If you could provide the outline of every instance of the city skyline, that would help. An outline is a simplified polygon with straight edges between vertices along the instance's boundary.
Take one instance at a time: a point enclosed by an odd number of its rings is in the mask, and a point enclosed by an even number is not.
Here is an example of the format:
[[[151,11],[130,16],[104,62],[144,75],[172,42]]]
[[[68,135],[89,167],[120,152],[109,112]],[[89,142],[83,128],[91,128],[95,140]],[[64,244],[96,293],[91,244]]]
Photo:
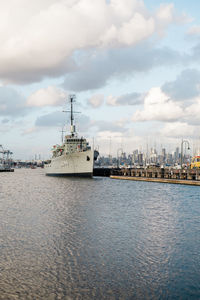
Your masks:
[[[128,154],[137,148],[144,149],[148,147],[166,148],[168,152],[180,146],[182,139],[190,141],[191,155],[196,154],[200,147],[199,122],[200,108],[200,69],[199,65],[200,55],[200,4],[195,1],[165,1],[113,0],[108,1],[102,0],[50,0],[29,2],[22,0],[14,1],[10,0],[0,4],[0,39],[1,43],[0,58],[0,144],[14,153],[13,157],[17,159],[28,159],[38,153],[44,158],[49,158],[52,145],[61,142],[61,130],[70,117],[62,112],[66,107],[68,94],[76,94],[77,101],[75,109],[82,112],[76,115],[76,121],[78,132],[86,137],[98,148],[101,155],[110,154],[115,157],[120,146]],[[66,129],[69,131],[69,121]]]
[[[134,149],[130,152],[125,152],[122,148],[118,148],[116,154],[112,155],[111,153],[103,154],[104,155],[99,154],[95,165],[99,165],[99,162],[103,161],[107,162],[104,164],[107,165],[109,161],[111,165],[115,165],[118,159],[131,160],[133,164],[135,163],[140,165],[139,161],[143,161],[143,165],[153,163],[169,164],[172,166],[176,164],[180,166],[181,159],[181,155],[186,161],[190,162],[193,155],[191,155],[189,145],[187,140],[184,140],[183,147],[175,147],[174,151],[168,152],[166,148],[162,148],[159,150],[153,147],[149,149]],[[36,162],[40,163],[45,161],[44,157],[37,153],[30,157],[26,160],[22,160],[16,159],[13,161]],[[9,150],[2,149],[7,153]],[[13,155],[12,151],[10,154]]]

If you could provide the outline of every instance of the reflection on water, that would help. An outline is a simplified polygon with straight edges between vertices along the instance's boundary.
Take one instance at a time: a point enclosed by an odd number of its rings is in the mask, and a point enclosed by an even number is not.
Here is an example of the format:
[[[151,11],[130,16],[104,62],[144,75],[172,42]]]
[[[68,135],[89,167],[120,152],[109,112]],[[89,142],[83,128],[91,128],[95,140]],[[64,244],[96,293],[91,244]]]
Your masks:
[[[0,173],[0,299],[200,299],[200,253],[199,230],[200,220],[199,187],[194,187],[141,182],[119,181],[106,178],[85,179],[71,178],[58,178],[44,176],[43,170],[27,170],[19,169],[12,173]]]

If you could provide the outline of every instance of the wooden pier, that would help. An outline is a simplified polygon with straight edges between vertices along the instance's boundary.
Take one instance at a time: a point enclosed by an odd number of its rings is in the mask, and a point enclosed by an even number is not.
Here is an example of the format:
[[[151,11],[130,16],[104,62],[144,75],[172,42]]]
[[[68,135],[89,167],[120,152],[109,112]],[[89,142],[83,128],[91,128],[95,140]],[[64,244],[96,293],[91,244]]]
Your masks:
[[[200,170],[198,169],[182,169],[164,168],[154,167],[151,167],[147,168],[132,168],[130,169],[126,168],[118,170],[113,169],[110,178],[115,179],[129,180],[140,181],[154,182],[163,183],[179,184],[192,185],[200,186]]]

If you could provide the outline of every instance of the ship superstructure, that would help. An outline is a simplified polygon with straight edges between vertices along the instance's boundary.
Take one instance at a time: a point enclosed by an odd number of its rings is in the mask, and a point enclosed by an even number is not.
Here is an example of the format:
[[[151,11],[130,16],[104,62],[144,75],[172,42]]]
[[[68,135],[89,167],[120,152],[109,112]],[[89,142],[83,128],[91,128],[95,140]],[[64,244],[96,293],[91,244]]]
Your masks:
[[[89,145],[86,139],[82,137],[79,137],[76,131],[74,123],[74,119],[73,104],[75,96],[70,94],[70,104],[71,108],[70,113],[71,118],[70,135],[66,135],[62,144],[60,145],[54,145],[52,149],[52,157],[50,162],[45,165],[45,169],[46,175],[68,176],[87,176],[91,177],[93,174],[94,152]]]

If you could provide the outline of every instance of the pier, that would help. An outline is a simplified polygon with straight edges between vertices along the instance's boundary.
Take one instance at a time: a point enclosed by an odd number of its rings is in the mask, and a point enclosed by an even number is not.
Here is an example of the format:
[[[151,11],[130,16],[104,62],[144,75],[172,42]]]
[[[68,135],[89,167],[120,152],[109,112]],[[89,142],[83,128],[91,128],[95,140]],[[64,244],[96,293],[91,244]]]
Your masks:
[[[100,167],[98,168],[94,168],[93,171],[93,176],[109,177],[110,177],[111,174],[113,174],[113,170],[118,171],[116,170],[121,170],[119,169],[118,169],[114,168],[116,169],[105,167]]]
[[[129,180],[140,181],[154,182],[167,183],[176,184],[195,185],[200,186],[200,169],[186,169],[164,168],[154,167],[151,167],[147,168],[129,168],[117,169],[113,169],[110,175],[110,178],[115,179]]]

